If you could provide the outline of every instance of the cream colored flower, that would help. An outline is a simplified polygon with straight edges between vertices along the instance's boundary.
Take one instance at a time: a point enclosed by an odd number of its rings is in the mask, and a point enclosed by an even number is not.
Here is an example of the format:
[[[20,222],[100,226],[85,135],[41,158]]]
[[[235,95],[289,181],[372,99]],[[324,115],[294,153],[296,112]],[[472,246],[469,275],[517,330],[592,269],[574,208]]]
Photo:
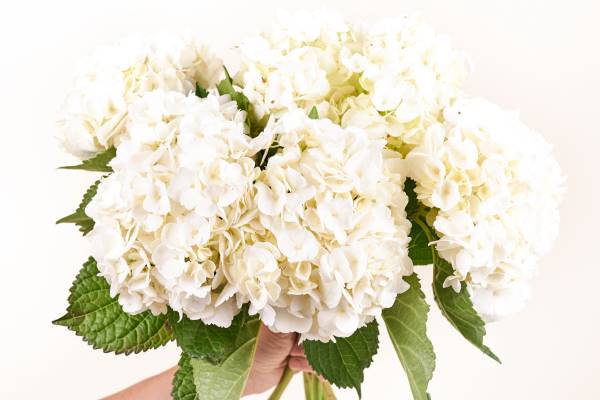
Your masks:
[[[232,289],[225,288],[224,292],[235,290],[236,296],[239,302],[244,302],[249,301],[251,305],[250,310],[252,314],[263,310],[268,307],[268,303],[276,301],[280,295],[281,289],[278,282],[281,272],[278,262],[281,257],[278,249],[273,244],[266,242],[256,242],[245,247],[234,254],[229,262],[224,265],[224,272]]]
[[[522,124],[514,114],[504,112],[494,105],[480,98],[462,98],[443,109],[443,120],[432,124],[410,150],[406,157],[409,175],[417,182],[416,192],[420,201],[437,211],[433,225],[439,235],[436,247],[441,256],[450,262],[456,271],[443,285],[460,291],[462,281],[466,282],[476,308],[486,320],[496,319],[518,310],[524,303],[527,296],[526,283],[533,274],[540,257],[548,250],[558,231],[558,207],[563,179],[550,147],[540,136]]]
[[[111,162],[114,173],[103,179],[93,200],[85,211],[96,223],[89,235],[92,251],[102,275],[109,280],[112,295],[119,295],[119,301],[128,313],[138,313],[148,309],[155,313],[165,313],[168,306],[192,319],[201,319],[206,323],[228,326],[243,302],[250,301],[257,310],[278,297],[279,256],[265,251],[276,248],[269,244],[253,243],[257,233],[264,230],[257,221],[254,181],[258,173],[252,158],[257,150],[251,138],[244,133],[244,113],[226,96],[218,96],[212,92],[204,99],[174,91],[155,90],[144,94],[128,108],[127,117],[115,158]],[[235,287],[235,296],[219,296],[230,288]]]
[[[83,64],[72,89],[65,101],[61,111],[59,124],[64,146],[72,154],[81,158],[88,158],[120,142],[127,122],[128,107],[142,94],[157,89],[169,90],[187,94],[195,90],[196,83],[206,87],[214,87],[222,75],[222,64],[206,46],[193,37],[163,34],[148,38],[132,37],[112,47],[103,47]]]
[[[267,231],[259,237],[275,245],[281,254],[279,262],[281,270],[277,283],[281,290],[277,297],[268,295],[268,305],[260,310],[262,321],[276,332],[300,332],[303,339],[329,340],[335,336],[346,337],[381,313],[382,308],[391,306],[397,295],[408,288],[402,277],[412,273],[412,265],[407,252],[409,224],[404,211],[406,196],[403,191],[404,176],[399,165],[400,157],[384,149],[385,141],[373,138],[360,128],[344,128],[326,119],[312,120],[301,109],[284,113],[279,120],[267,128],[280,150],[270,159],[255,183],[260,221]]]
[[[298,107],[307,112],[315,105],[320,115],[342,123],[344,127],[357,126],[368,131],[370,136],[383,138],[387,135],[398,136],[412,135],[415,124],[437,117],[438,113],[449,101],[457,96],[470,68],[464,56],[453,50],[446,37],[438,35],[416,16],[386,19],[372,24],[351,24],[334,15],[322,12],[308,12],[282,16],[269,31],[247,39],[240,44],[241,68],[235,79],[255,107],[258,119],[267,114],[281,115]]]

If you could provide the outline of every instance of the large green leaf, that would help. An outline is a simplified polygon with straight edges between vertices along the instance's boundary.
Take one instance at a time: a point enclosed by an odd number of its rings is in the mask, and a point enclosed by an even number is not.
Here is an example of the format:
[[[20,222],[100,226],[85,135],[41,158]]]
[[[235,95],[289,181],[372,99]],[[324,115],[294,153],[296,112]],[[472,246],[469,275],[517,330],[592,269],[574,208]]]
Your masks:
[[[442,313],[451,324],[470,342],[491,358],[500,363],[502,363],[498,356],[493,353],[491,349],[484,344],[484,338],[486,334],[485,323],[475,310],[464,282],[462,283],[460,293],[456,293],[452,288],[442,286],[447,278],[453,274],[453,270],[450,264],[437,255],[434,259],[434,276],[433,285],[434,297]]]
[[[307,400],[336,400],[336,397],[332,387],[328,382],[313,373],[309,373],[305,372],[303,375],[305,398]]]
[[[190,362],[190,358],[186,353],[182,353],[178,365],[178,369],[175,374],[173,380],[171,393],[173,400],[201,400],[197,393],[193,378],[193,370]]]
[[[87,190],[83,197],[83,198],[75,212],[71,214],[56,221],[57,224],[66,223],[73,223],[79,226],[79,230],[85,235],[91,231],[94,226],[94,222],[85,212],[85,208],[91,201],[96,194],[100,180],[98,180],[91,186]]]
[[[247,319],[247,307],[243,307],[245,308],[234,318],[230,327],[226,328],[206,324],[199,320],[191,320],[186,316],[180,317],[178,313],[170,310],[169,317],[170,324],[173,329],[173,333],[179,347],[186,353],[194,358],[206,359],[213,363],[219,363],[235,349],[237,339],[241,329],[245,328],[245,324]]]
[[[337,338],[333,341],[325,343],[318,341],[303,341],[305,354],[312,368],[330,382],[341,388],[351,387],[355,388],[360,398],[361,395],[361,385],[364,379],[364,369],[370,365],[378,349],[378,326],[375,320],[357,330],[352,336],[345,338]]]
[[[411,235],[411,249],[409,249],[409,256],[414,257],[413,261],[417,266],[422,263],[433,264],[433,291],[435,300],[444,316],[462,335],[466,339],[491,358],[499,362],[500,360],[483,342],[486,331],[484,322],[474,309],[465,283],[461,283],[461,290],[458,294],[451,288],[444,288],[445,279],[453,274],[453,268],[447,261],[440,257],[435,247],[428,244],[439,240],[434,229],[427,224],[427,215],[430,210],[418,202],[415,191],[416,183],[408,178],[405,183],[405,191],[409,200],[406,209],[409,220],[412,224]],[[428,250],[429,256],[425,255]]]
[[[501,362],[499,358],[483,343],[486,332],[485,323],[475,310],[465,283],[462,281],[460,293],[456,293],[452,288],[443,286],[446,279],[454,273],[453,268],[447,261],[441,258],[433,246],[430,246],[433,264],[433,291],[435,300],[444,316],[462,335],[466,339],[477,347],[484,353],[496,361]],[[418,226],[427,238],[429,242],[439,240],[432,228],[427,225],[423,217],[417,215],[412,219],[413,227]]]
[[[410,284],[410,288],[405,292],[398,295],[393,307],[383,310],[382,315],[391,339],[398,356],[406,372],[412,391],[414,400],[428,400],[429,396],[427,392],[428,384],[432,377],[435,366],[435,355],[432,344],[427,335],[426,330],[427,314],[429,309],[417,275],[414,274],[404,279]]]
[[[166,315],[155,316],[148,311],[135,315],[128,314],[123,311],[117,299],[110,296],[108,284],[104,277],[98,276],[96,261],[91,257],[85,264],[71,287],[67,312],[63,317],[53,322],[54,324],[64,326],[73,331],[96,349],[101,349],[105,351],[125,354],[136,353],[159,347],[173,339]]]
[[[190,362],[192,366],[194,381],[199,398],[203,400],[238,400],[242,394],[254,359],[260,322],[257,316],[250,316],[243,310],[244,318],[238,331],[234,347],[230,353],[225,356],[220,364],[214,364],[205,359],[192,358]]]
[[[112,168],[108,165],[111,160],[116,156],[116,147],[112,147],[100,153],[89,159],[82,161],[82,163],[78,165],[60,167],[60,169],[81,170],[91,171],[98,172],[113,172]]]

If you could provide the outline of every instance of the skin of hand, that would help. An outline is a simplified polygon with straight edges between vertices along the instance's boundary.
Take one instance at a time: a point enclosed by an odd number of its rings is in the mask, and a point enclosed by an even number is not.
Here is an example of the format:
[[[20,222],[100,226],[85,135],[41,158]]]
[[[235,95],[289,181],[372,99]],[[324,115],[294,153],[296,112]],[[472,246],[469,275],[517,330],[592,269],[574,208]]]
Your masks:
[[[277,333],[271,332],[266,326],[261,325],[254,363],[251,369],[245,390],[243,395],[261,393],[277,385],[287,365],[294,371],[303,371],[308,372],[312,371],[305,356],[302,348],[298,344],[298,335],[295,333]]]
[[[287,365],[294,371],[312,372],[302,348],[298,343],[298,335],[294,333],[274,333],[261,324],[254,362],[244,391],[244,395],[261,393],[277,385]],[[113,395],[104,398],[104,400],[171,400],[171,382],[178,367],[175,367],[149,378]]]

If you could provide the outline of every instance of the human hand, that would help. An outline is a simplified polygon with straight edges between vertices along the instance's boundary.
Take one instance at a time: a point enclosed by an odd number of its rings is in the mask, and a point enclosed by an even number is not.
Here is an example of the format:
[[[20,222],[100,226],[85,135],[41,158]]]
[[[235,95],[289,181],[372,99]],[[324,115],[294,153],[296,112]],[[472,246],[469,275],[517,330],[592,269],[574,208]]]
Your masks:
[[[310,372],[312,370],[305,356],[302,348],[298,343],[298,335],[295,333],[274,333],[261,324],[258,340],[255,358],[249,376],[244,393],[246,395],[261,393],[277,385],[283,374],[287,366],[293,371],[299,371]]]
[[[294,333],[281,334],[272,332],[261,324],[255,357],[243,395],[261,393],[277,385],[288,365],[292,371],[312,371],[307,361],[302,348],[298,344],[298,335]],[[104,400],[166,400],[171,399],[171,388],[172,380],[177,368],[175,367],[154,376],[111,396],[105,398]]]

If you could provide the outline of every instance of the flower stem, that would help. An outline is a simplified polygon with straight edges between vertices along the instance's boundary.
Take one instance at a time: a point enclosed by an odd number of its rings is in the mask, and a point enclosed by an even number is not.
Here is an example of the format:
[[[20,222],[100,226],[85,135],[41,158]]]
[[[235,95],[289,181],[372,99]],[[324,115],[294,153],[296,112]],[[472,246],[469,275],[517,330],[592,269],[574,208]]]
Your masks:
[[[279,400],[287,387],[292,378],[294,373],[288,366],[285,370],[278,384],[268,399],[269,400]]]

